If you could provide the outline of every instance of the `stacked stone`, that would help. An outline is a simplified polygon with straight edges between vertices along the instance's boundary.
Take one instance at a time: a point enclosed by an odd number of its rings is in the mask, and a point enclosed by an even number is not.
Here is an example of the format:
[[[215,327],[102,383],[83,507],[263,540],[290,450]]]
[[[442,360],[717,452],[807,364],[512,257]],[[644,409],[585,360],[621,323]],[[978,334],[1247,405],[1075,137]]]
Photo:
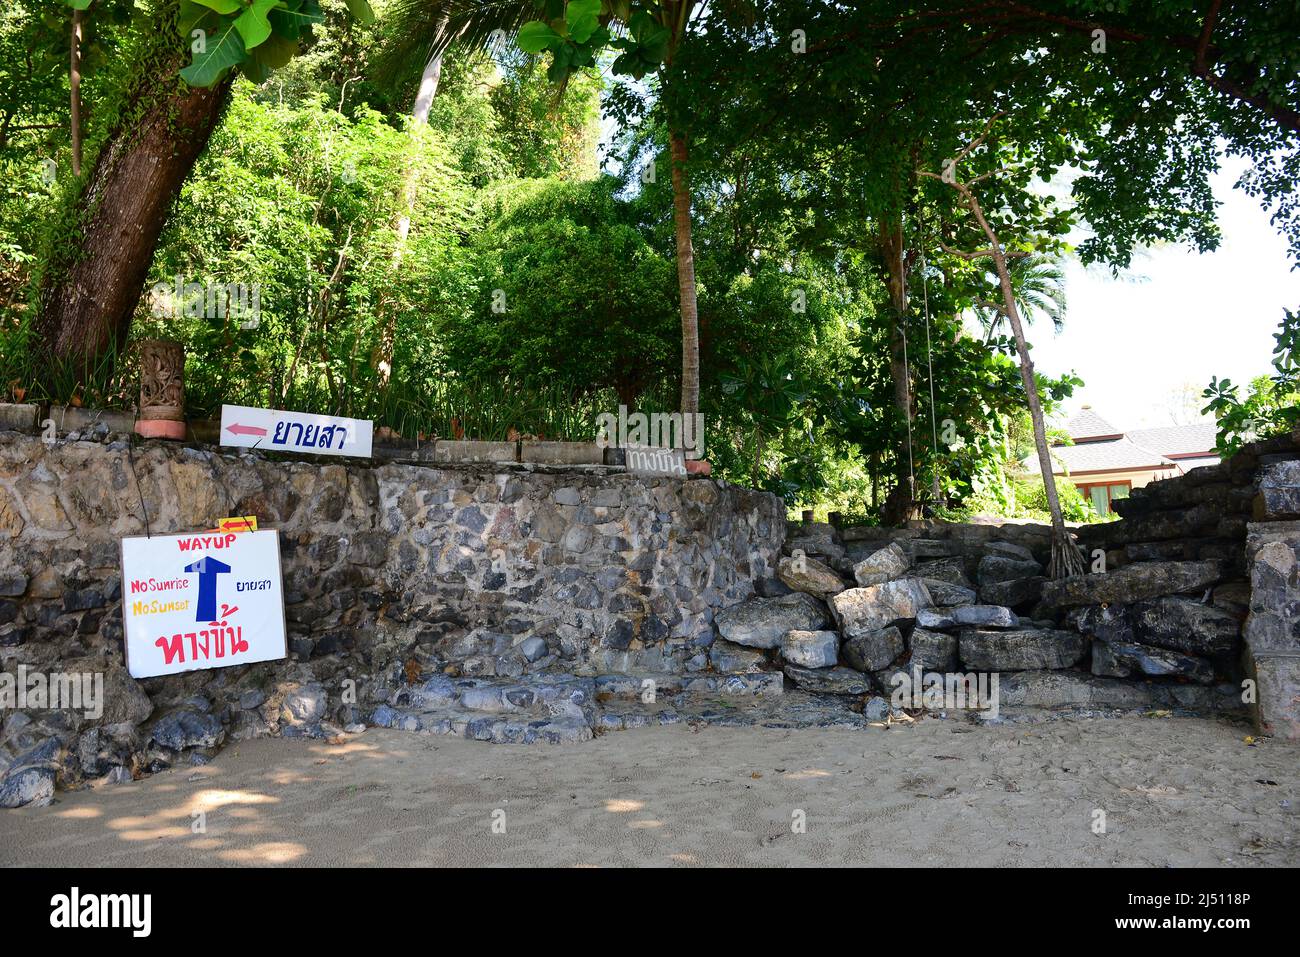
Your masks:
[[[1250,608],[1243,632],[1247,648],[1246,667],[1257,683],[1257,723],[1263,732],[1300,741],[1300,426],[1292,435],[1293,451],[1265,453],[1259,456],[1258,490],[1252,504],[1252,522],[1247,525],[1246,557],[1250,591]]]
[[[774,581],[760,582],[759,596],[718,615],[719,649],[761,649],[779,660],[787,677],[800,689],[815,693],[862,697],[866,709],[883,718],[898,669],[949,672],[960,666],[982,671],[1069,668],[1085,657],[1087,644],[1079,634],[1055,628],[1052,621],[1023,620],[1008,606],[980,601],[987,594],[1007,596],[1020,605],[1034,603],[1043,583],[1042,566],[1027,546],[992,538],[995,530],[950,525],[892,531],[897,538],[855,560],[856,544],[871,540],[858,529],[849,547],[831,525],[802,523],[793,525]],[[1016,525],[1021,540],[1039,537]],[[945,537],[919,537],[927,530]]]
[[[702,675],[749,668],[712,651],[715,613],[753,594],[753,579],[771,577],[786,528],[779,499],[714,480],[536,470],[526,466],[435,468],[414,465],[272,459],[262,455],[152,442],[134,448],[99,429],[95,442],[62,438],[50,446],[34,435],[0,432],[0,667],[12,676],[20,666],[45,673],[91,672],[105,675],[106,714],[95,720],[73,711],[0,714],[0,806],[42,799],[59,786],[206,759],[226,741],[264,734],[327,733],[364,721],[402,689],[436,674],[509,680],[550,674],[669,673]],[[169,534],[206,529],[229,515],[251,514],[280,534],[290,657],[286,660],[135,681],[123,668],[119,539],[138,534]]]

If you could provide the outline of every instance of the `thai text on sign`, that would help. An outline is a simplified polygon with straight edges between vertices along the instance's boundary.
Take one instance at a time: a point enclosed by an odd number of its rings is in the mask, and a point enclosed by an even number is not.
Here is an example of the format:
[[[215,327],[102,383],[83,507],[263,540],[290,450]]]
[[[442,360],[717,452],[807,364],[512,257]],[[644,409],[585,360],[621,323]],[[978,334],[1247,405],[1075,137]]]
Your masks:
[[[122,542],[122,603],[128,673],[138,678],[285,658],[287,649],[278,534],[277,530],[241,532],[203,532],[185,535],[124,538]]]
[[[248,407],[222,405],[220,440],[221,445],[326,455],[370,457],[372,451],[373,423],[368,420]]]

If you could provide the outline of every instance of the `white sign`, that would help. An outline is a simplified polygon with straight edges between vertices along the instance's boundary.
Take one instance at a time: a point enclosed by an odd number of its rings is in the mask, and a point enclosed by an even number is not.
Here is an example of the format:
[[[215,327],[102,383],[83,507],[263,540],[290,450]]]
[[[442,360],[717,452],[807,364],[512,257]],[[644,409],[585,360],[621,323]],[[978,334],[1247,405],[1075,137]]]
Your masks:
[[[121,543],[122,571],[122,601],[127,667],[131,676],[139,678],[285,658],[287,649],[278,531],[267,530],[254,532],[203,532],[185,535],[124,538]]]
[[[631,473],[649,476],[685,476],[687,472],[683,449],[664,448],[653,446],[635,446],[626,447],[626,468]]]
[[[370,457],[372,449],[373,422],[366,420],[246,407],[222,405],[220,440],[222,445],[339,456]]]

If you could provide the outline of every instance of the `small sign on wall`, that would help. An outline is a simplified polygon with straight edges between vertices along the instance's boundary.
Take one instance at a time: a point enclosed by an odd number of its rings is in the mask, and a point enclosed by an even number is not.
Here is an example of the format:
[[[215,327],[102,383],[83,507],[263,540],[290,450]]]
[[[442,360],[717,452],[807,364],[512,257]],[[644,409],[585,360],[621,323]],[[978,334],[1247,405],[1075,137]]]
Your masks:
[[[222,405],[220,440],[221,445],[336,456],[370,457],[372,452],[373,423],[367,420],[247,407]]]
[[[128,673],[137,678],[280,659],[288,655],[278,535],[277,530],[246,532],[204,532],[187,535],[124,538],[121,543],[123,620]]]

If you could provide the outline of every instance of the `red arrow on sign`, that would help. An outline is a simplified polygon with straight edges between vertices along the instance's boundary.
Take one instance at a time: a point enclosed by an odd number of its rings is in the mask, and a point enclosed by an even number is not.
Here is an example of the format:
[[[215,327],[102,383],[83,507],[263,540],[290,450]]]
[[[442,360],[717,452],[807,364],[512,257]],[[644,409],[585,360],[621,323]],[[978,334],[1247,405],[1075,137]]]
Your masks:
[[[227,427],[227,431],[237,435],[242,434],[264,436],[267,434],[267,430],[259,427],[244,425],[236,423]]]

